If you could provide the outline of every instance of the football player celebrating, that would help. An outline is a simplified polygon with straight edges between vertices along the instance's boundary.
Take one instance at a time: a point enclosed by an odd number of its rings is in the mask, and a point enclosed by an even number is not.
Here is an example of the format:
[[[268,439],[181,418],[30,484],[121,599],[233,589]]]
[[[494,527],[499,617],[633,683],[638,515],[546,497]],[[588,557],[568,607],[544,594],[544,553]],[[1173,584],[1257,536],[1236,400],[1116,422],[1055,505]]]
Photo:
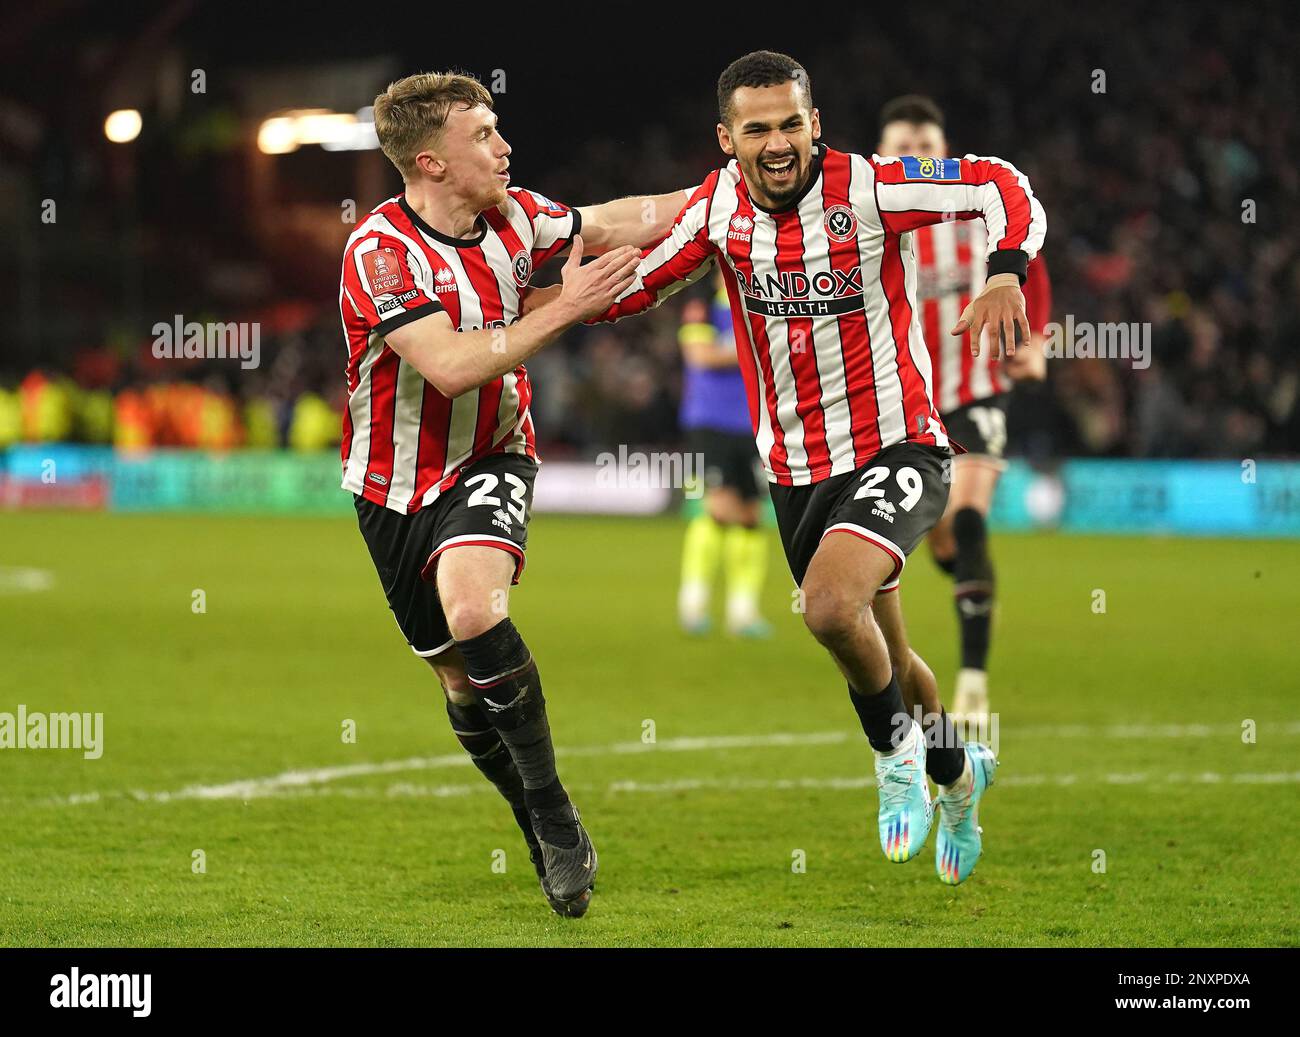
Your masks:
[[[955,885],[970,875],[982,848],[976,808],[994,775],[994,755],[982,744],[963,744],[940,706],[932,672],[908,644],[897,590],[907,556],[942,516],[948,496],[947,462],[953,449],[934,400],[930,360],[920,325],[909,233],[953,213],[959,220],[982,216],[988,228],[987,281],[950,331],[970,334],[974,350],[985,328],[1012,353],[1018,328],[1029,338],[1021,282],[1046,233],[1045,217],[1023,174],[999,158],[879,158],[839,152],[820,144],[821,125],[806,71],[790,57],[760,50],[732,62],[719,79],[717,140],[732,162],[710,174],[690,198],[666,238],[644,256],[633,283],[603,318],[616,319],[651,307],[710,259],[718,259],[727,284],[738,354],[749,394],[757,447],[767,473],[787,560],[803,595],[805,624],[845,675],[854,709],[874,753],[879,792],[878,828],[882,848],[889,860],[908,861],[925,843],[933,820],[926,773],[940,787],[936,867],[941,881]],[[905,702],[922,703],[929,714],[920,726],[905,712]]]
[[[506,798],[527,841],[544,892],[556,913],[578,917],[586,911],[597,870],[596,850],[559,779],[537,663],[507,613],[508,592],[523,570],[537,458],[525,361],[574,324],[605,310],[634,276],[640,245],[662,237],[685,198],[682,192],[575,209],[510,185],[509,147],[498,130],[490,92],[470,76],[420,73],[393,83],[374,100],[375,128],[381,147],[403,176],[405,191],[373,208],[349,238],[343,260],[340,303],[348,350],[342,486],[354,494],[359,523],[391,609],[409,646],[432,666],[442,685],[452,729],[479,769]],[[543,308],[524,302],[534,268],[572,244],[562,283]],[[584,252],[603,255],[587,266],[579,265]]]
[[[984,284],[986,239],[983,222],[951,219],[912,231],[912,249],[917,265],[917,289],[923,333],[930,355],[934,398],[951,437],[967,451],[955,458],[947,509],[927,538],[935,561],[954,581],[954,595],[960,634],[961,667],[956,678],[953,719],[979,731],[988,730],[987,666],[994,601],[994,571],[988,548],[986,521],[999,477],[1005,468],[1008,393],[1015,381],[1044,379],[1046,370],[1042,330],[1050,315],[1051,288],[1042,256],[1030,260],[1023,289],[1032,338],[1003,361],[985,339],[977,356],[970,351],[968,337],[944,334]],[[881,109],[879,155],[940,158],[949,153],[941,110],[931,98],[909,94],[892,100]]]

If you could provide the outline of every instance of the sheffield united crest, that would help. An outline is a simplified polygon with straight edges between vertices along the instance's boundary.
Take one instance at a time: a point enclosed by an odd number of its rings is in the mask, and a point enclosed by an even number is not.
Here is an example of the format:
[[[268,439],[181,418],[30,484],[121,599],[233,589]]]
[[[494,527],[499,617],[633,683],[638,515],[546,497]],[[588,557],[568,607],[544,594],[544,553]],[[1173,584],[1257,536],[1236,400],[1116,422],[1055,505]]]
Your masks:
[[[849,240],[856,235],[858,223],[856,216],[850,207],[845,205],[836,205],[826,211],[824,217],[824,227],[827,234],[834,241],[841,242]]]

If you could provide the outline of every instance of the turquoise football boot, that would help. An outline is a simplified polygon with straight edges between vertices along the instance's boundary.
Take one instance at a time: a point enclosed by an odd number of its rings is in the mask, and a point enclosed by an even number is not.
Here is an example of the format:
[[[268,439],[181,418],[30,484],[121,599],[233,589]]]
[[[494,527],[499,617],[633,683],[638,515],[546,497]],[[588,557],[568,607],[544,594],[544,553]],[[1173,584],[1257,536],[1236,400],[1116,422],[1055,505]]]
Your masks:
[[[733,636],[747,640],[767,640],[773,635],[773,627],[761,618],[752,620],[743,624],[729,626],[728,631]]]
[[[920,852],[929,834],[933,811],[926,774],[926,744],[919,727],[913,721],[909,741],[888,755],[875,752],[875,768],[879,794],[878,823],[881,847],[886,857],[893,862],[905,862]]]
[[[935,856],[936,870],[941,882],[955,886],[970,876],[982,851],[981,830],[978,823],[978,805],[985,792],[993,783],[997,762],[991,750],[980,743],[967,743],[965,751],[972,778],[968,787],[957,789],[951,786],[946,793],[942,787],[937,797],[937,807],[940,814]]]
[[[704,637],[710,634],[712,630],[712,621],[707,615],[688,619],[684,618],[679,621],[682,632],[689,637]]]

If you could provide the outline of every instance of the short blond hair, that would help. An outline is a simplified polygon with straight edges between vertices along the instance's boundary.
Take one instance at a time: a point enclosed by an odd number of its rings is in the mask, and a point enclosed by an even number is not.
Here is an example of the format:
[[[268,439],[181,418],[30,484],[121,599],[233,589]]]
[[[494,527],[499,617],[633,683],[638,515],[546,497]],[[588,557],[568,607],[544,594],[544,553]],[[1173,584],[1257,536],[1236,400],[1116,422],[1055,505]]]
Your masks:
[[[477,79],[465,74],[449,73],[418,73],[393,82],[374,101],[374,123],[381,149],[408,182],[418,174],[414,159],[421,151],[433,146],[444,127],[449,114],[456,105],[493,107],[492,95]]]

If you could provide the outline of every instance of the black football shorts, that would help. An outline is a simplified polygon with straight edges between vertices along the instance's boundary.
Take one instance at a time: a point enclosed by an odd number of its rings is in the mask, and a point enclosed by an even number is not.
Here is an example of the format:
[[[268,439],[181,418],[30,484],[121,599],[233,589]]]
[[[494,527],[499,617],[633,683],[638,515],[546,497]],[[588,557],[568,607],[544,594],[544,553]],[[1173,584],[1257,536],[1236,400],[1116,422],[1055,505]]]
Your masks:
[[[515,556],[515,584],[523,571],[537,463],[522,454],[492,454],[461,469],[457,482],[428,505],[411,514],[394,511],[354,495],[360,529],[369,550],[390,607],[405,638],[417,655],[428,658],[449,649],[454,643],[436,590],[435,577],[438,557],[449,548],[464,545],[497,547]]]
[[[906,442],[887,447],[857,470],[804,486],[771,485],[770,489],[785,554],[796,583],[801,585],[814,555],[824,537],[833,533],[846,533],[874,543],[893,557],[896,567],[879,591],[895,590],[907,557],[944,514],[950,487],[950,455],[946,450],[922,444]]]
[[[1007,421],[1008,393],[1001,393],[958,408],[941,417],[951,439],[962,446],[970,459],[1005,468],[1004,458],[1007,441]]]
[[[726,488],[733,489],[745,501],[756,500],[760,495],[760,484],[757,473],[758,457],[753,435],[746,433],[736,433],[700,427],[688,430],[687,439],[689,453],[703,456],[703,473],[705,489]]]

